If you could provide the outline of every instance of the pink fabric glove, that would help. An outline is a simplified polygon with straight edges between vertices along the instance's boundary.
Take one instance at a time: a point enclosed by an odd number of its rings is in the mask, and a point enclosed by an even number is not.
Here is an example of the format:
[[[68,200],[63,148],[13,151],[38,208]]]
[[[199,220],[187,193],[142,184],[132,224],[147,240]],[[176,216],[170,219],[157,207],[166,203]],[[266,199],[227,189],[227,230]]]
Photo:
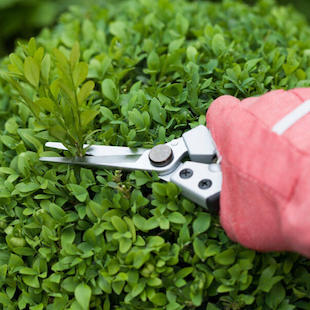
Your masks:
[[[213,102],[207,113],[207,126],[210,130],[222,159],[221,164],[223,175],[223,182],[220,200],[220,217],[221,223],[230,238],[249,248],[262,251],[276,251],[283,250],[294,251],[310,257],[310,114],[306,110],[310,103],[305,101],[310,99],[310,88],[304,88],[287,91],[279,90],[269,92],[259,97],[248,98],[241,101],[231,96],[221,96]],[[299,117],[290,126],[286,116],[290,114]]]

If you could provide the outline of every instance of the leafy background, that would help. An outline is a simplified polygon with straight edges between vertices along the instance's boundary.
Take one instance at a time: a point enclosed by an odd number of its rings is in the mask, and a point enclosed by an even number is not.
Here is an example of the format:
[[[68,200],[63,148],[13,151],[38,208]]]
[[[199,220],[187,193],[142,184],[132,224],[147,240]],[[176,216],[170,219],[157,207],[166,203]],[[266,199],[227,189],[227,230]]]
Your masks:
[[[39,156],[58,156],[53,151],[45,150],[43,146],[50,138],[47,128],[38,123],[11,85],[2,80],[0,87],[0,308],[5,309],[57,310],[62,309],[207,309],[275,309],[286,310],[310,308],[310,283],[309,260],[293,253],[259,253],[243,248],[229,240],[220,226],[216,216],[211,216],[183,197],[176,186],[170,183],[161,183],[156,175],[139,172],[129,173],[44,164],[38,160]],[[89,65],[87,79],[96,83],[90,101],[99,111],[92,128],[102,130],[94,135],[97,142],[108,145],[151,146],[180,136],[184,130],[205,122],[205,112],[212,100],[223,94],[232,94],[240,98],[260,94],[272,89],[310,85],[310,29],[304,17],[291,8],[279,7],[271,0],[256,1],[251,7],[240,1],[227,0],[220,3],[167,0],[125,0],[116,5],[111,1],[73,7],[61,17],[54,27],[42,31],[36,38],[37,43],[50,55],[55,47],[68,56],[76,41],[80,43],[81,60]],[[14,51],[22,60],[29,45],[22,44]],[[20,80],[21,85],[35,101],[39,95]],[[1,67],[4,71],[12,61],[12,57],[2,59]]]
[[[60,13],[66,9],[72,4],[82,4],[84,0],[26,0],[28,1],[20,0],[0,0],[0,26],[1,30],[0,37],[0,56],[3,56],[9,52],[14,46],[15,39],[20,38],[26,38],[35,35],[43,27],[51,25],[55,22]]]
[[[70,5],[89,5],[95,1],[93,0],[42,0],[29,0],[25,1],[21,0],[0,0],[0,26],[1,30],[0,35],[0,57],[9,53],[14,47],[14,43],[16,39],[31,37],[39,32],[42,27],[50,26],[54,24],[59,16],[63,11],[67,10]],[[277,0],[278,3],[282,5],[293,5],[310,19],[310,2],[305,0]],[[251,4],[255,4],[258,0],[246,0],[247,3]],[[222,0],[215,0],[219,2]]]

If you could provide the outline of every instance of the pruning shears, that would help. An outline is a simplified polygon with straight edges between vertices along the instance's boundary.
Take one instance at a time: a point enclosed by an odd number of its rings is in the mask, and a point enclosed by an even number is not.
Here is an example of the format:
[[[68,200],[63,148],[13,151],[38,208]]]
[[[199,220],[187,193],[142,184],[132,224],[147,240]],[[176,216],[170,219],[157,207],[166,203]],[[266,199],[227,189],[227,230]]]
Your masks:
[[[222,175],[219,162],[215,162],[217,155],[216,146],[210,132],[207,127],[200,125],[186,132],[179,138],[171,141],[165,144],[159,144],[150,149],[141,148],[133,149],[126,147],[95,145],[91,145],[88,149],[85,157],[40,157],[41,161],[63,164],[69,164],[108,169],[154,171],[158,173],[159,178],[165,181],[174,183],[181,189],[184,196],[201,206],[206,208],[210,213],[217,213],[219,206],[219,199],[222,183]],[[62,150],[67,150],[63,144],[56,142],[47,142],[45,146],[51,148]],[[188,157],[189,161],[182,161]]]

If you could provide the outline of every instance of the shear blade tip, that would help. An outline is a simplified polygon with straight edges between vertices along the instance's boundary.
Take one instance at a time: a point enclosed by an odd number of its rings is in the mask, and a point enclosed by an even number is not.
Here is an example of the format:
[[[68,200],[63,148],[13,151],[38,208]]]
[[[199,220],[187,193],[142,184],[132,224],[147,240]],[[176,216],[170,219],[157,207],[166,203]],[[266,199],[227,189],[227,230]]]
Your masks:
[[[66,163],[62,157],[40,157],[39,160],[43,162],[58,163],[62,163],[62,162]]]
[[[48,157],[40,157],[39,160],[42,161],[48,161]]]

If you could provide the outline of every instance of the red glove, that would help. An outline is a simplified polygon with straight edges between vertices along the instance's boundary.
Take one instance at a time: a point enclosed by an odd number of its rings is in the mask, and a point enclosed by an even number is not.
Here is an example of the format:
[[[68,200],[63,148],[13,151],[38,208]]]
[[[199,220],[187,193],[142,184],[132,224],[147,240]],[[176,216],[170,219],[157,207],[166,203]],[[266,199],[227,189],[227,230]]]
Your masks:
[[[280,90],[273,91],[259,97],[248,98],[241,101],[231,96],[221,96],[213,102],[207,113],[207,123],[222,159],[221,164],[223,175],[223,182],[220,200],[220,217],[221,223],[230,238],[245,246],[256,250],[265,251],[285,250],[298,252],[310,258],[310,112],[310,88],[286,91]]]

